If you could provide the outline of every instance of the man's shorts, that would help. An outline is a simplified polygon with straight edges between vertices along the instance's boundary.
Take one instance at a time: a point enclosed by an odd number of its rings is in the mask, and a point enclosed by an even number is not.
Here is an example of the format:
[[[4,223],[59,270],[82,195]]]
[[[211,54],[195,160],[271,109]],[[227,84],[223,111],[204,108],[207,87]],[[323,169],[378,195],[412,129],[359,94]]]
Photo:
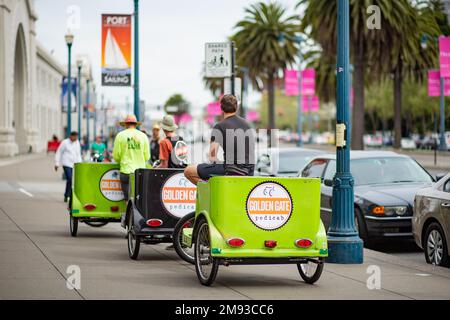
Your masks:
[[[225,174],[225,169],[223,164],[210,164],[202,163],[204,164],[199,164],[197,167],[197,172],[199,176],[202,180],[208,180],[214,176],[224,176]]]

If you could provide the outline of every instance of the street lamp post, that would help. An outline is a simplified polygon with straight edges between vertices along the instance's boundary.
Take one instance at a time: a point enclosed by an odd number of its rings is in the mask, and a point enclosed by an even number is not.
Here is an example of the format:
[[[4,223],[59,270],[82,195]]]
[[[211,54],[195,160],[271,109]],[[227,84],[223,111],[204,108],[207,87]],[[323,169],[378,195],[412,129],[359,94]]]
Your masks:
[[[86,151],[89,150],[90,134],[90,127],[89,129],[90,121],[90,113],[89,109],[90,99],[90,80],[89,77],[86,81],[86,143],[87,145],[85,147]]]
[[[93,119],[94,117],[93,122],[94,122],[93,127],[93,140],[95,141],[97,134],[97,113],[96,102],[97,100],[96,87],[94,87],[94,99],[95,103],[93,105]]]
[[[67,79],[68,83],[67,104],[67,126],[66,137],[69,137],[71,132],[71,93],[72,89],[71,70],[71,50],[73,42],[74,36],[70,32],[65,35],[65,40],[68,47],[68,75]]]
[[[78,72],[77,90],[78,89],[77,95],[78,115],[78,132],[80,138],[81,136],[81,123],[82,119],[81,115],[82,113],[81,86],[82,81],[81,80],[81,70],[83,62],[82,60],[78,60],[77,62]]]
[[[354,181],[350,171],[350,144],[351,128],[349,118],[350,110],[349,106],[350,102],[350,11],[349,0],[338,0],[338,48],[337,71],[337,120],[336,135],[337,157],[336,173],[333,181],[332,222],[328,233],[329,253],[328,262],[332,263],[351,264],[359,264],[363,263],[363,241],[359,238],[355,223],[354,202]]]
[[[447,143],[445,133],[445,85],[445,81],[444,77],[441,77],[440,80],[440,131],[440,143],[439,147],[440,151],[447,151]]]
[[[134,70],[134,113],[138,121],[140,120],[140,115],[139,106],[140,102],[139,87],[139,0],[134,0]]]

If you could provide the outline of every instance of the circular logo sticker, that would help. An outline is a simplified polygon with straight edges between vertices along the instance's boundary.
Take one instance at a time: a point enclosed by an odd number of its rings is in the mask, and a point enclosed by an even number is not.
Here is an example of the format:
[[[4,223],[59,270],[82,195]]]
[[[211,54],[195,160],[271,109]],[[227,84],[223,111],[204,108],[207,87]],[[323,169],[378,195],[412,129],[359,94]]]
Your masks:
[[[197,190],[196,186],[186,179],[183,173],[179,173],[170,177],[165,183],[162,188],[161,195],[163,204],[166,210],[172,215],[176,217],[180,218],[191,212],[195,211],[196,207],[196,194]]]
[[[118,202],[124,200],[124,195],[122,191],[120,179],[120,172],[116,169],[112,169],[103,174],[100,181],[100,190],[103,196],[107,199],[111,201]]]
[[[246,206],[247,213],[250,219],[258,228],[269,231],[277,230],[282,227],[287,223],[291,216],[293,208],[293,204],[291,196],[285,187],[275,182],[268,182],[257,185],[255,188],[254,187],[248,196]]]

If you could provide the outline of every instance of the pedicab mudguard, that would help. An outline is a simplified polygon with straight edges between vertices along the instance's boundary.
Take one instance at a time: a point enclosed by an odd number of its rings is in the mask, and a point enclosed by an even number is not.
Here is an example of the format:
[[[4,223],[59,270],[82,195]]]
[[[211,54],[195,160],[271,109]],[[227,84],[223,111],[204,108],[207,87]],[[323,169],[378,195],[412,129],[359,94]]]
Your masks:
[[[120,174],[118,164],[104,163],[78,163],[74,165],[73,179],[72,208],[71,212],[73,217],[80,218],[105,219],[119,221],[126,208],[120,182]]]
[[[326,232],[320,217],[320,179],[292,178],[274,178],[270,179],[251,177],[214,177],[207,183],[199,183],[197,204],[196,223],[202,215],[207,220],[210,232],[211,248],[212,257],[227,259],[238,258],[252,259],[256,261],[260,258],[270,260],[282,258],[306,258],[327,257],[328,253]],[[244,245],[238,248],[228,245],[227,241],[236,238],[244,240]],[[187,245],[192,239],[187,229],[183,237]],[[305,240],[301,243],[311,246],[299,246],[298,240]],[[268,242],[277,245],[272,248],[268,247]]]

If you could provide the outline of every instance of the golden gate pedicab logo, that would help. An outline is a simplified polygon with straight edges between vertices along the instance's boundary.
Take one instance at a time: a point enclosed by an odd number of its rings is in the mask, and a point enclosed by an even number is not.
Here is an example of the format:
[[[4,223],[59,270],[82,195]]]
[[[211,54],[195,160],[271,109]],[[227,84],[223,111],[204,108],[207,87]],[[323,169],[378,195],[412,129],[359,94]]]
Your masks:
[[[252,189],[247,199],[246,209],[248,216],[255,226],[261,229],[269,231],[277,230],[285,225],[290,219],[293,209],[293,204],[291,196],[285,187],[277,183],[270,182],[259,184],[259,185]]]
[[[122,191],[120,179],[120,173],[118,169],[113,169],[104,173],[100,181],[100,190],[103,196],[107,199],[111,201],[118,202],[124,200],[124,195]]]
[[[197,190],[196,186],[186,179],[183,173],[178,173],[169,178],[165,183],[162,188],[161,195],[163,204],[168,213],[178,218],[183,217],[188,214],[195,211],[196,205],[196,196]]]

